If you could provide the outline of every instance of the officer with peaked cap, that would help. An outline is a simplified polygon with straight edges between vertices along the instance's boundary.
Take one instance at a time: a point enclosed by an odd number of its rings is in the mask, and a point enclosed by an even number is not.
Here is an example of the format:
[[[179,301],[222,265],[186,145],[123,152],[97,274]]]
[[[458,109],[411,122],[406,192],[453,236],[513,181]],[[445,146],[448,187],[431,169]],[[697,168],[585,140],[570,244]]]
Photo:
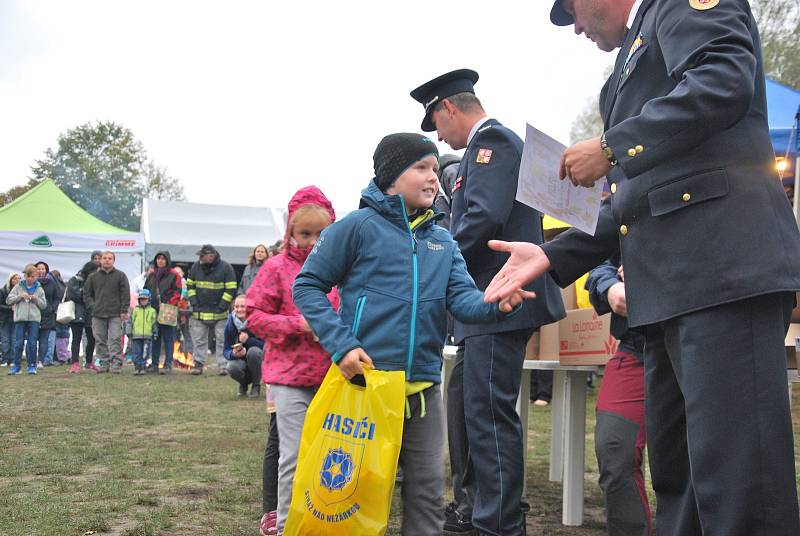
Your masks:
[[[525,287],[537,293],[537,299],[526,303],[519,313],[499,323],[488,325],[467,325],[455,322],[455,339],[460,346],[448,391],[448,429],[454,478],[454,495],[461,502],[449,511],[445,524],[445,534],[466,533],[476,529],[483,535],[515,536],[525,534],[524,519],[521,509],[524,467],[521,424],[515,409],[527,341],[534,330],[566,316],[557,286],[547,277]],[[473,89],[479,75],[474,70],[460,69],[435,78],[412,91],[410,95],[424,106],[423,131],[437,131],[439,140],[448,143],[453,150],[465,149],[451,193],[451,232],[458,243],[471,275],[480,289],[485,288],[508,257],[490,250],[486,243],[491,239],[542,242],[541,216],[539,212],[515,200],[523,141],[513,132],[487,116]]]
[[[605,51],[620,47],[613,72],[599,96],[605,135],[577,143],[563,152],[561,174],[579,185],[589,185],[607,175],[613,192],[602,211],[594,238],[572,229],[541,248],[531,244],[494,244],[501,251],[512,251],[512,259],[486,293],[491,300],[548,271],[564,286],[619,250],[624,258],[628,324],[645,332],[646,424],[651,474],[657,501],[657,534],[667,536],[787,536],[800,534],[784,339],[800,278],[800,233],[778,178],[766,118],[765,80],[757,26],[748,3],[742,0],[598,0],[590,6],[584,0],[556,0],[550,18],[557,25],[574,24],[576,34],[584,33]]]

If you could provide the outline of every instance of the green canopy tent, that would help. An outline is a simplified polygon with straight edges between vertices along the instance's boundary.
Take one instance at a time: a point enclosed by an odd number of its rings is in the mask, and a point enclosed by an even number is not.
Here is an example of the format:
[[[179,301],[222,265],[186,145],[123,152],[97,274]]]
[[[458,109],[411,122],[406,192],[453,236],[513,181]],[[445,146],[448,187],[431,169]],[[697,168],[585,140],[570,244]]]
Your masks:
[[[4,280],[11,271],[19,273],[26,264],[43,260],[53,269],[58,269],[65,279],[75,274],[90,258],[91,252],[95,250],[115,252],[116,258],[115,266],[125,272],[131,280],[141,273],[145,239],[141,233],[127,231],[108,224],[96,218],[81,208],[64,194],[52,180],[45,180],[8,205],[0,208],[0,276]]]

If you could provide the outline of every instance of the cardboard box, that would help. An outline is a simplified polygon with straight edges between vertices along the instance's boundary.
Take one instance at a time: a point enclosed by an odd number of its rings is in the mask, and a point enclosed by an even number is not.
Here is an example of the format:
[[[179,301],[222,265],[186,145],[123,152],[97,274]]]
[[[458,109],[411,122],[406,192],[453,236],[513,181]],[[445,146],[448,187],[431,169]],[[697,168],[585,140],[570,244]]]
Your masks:
[[[793,310],[792,313],[791,318],[791,322],[795,323],[800,322],[800,292],[799,292],[797,293],[796,294],[796,300],[797,304]]]
[[[560,289],[563,303],[566,310],[578,309],[577,301],[577,297],[576,293],[575,284],[573,283],[567,287]]]
[[[787,357],[787,369],[797,369],[797,338],[800,337],[800,324],[796,323],[792,323],[789,327],[785,340],[785,344]]]
[[[525,360],[559,361],[559,330],[558,323],[553,323],[541,327],[529,340],[526,350]]]
[[[575,309],[567,311],[567,317],[558,322],[559,330],[559,359],[562,365],[603,365],[616,353],[618,342],[610,333],[611,314],[599,315],[592,309]]]

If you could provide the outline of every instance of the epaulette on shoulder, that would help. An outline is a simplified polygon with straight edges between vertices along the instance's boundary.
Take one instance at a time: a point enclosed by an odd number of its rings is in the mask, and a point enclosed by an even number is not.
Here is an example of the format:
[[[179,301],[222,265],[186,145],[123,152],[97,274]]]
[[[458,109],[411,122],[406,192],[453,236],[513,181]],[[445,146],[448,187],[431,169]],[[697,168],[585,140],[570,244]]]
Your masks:
[[[490,124],[480,128],[477,132],[478,133],[480,133],[492,128],[495,125]]]

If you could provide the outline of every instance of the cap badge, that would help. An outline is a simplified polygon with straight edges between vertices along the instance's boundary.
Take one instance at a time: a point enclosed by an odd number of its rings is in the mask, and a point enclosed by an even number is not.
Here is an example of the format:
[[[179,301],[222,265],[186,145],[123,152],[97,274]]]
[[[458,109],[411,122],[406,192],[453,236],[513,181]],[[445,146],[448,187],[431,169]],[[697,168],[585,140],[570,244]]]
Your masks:
[[[713,8],[718,5],[720,0],[689,0],[689,5],[696,10],[708,10]]]
[[[431,100],[427,102],[424,106],[426,110],[433,104],[437,102],[439,98],[438,94],[437,96],[434,96]]]

